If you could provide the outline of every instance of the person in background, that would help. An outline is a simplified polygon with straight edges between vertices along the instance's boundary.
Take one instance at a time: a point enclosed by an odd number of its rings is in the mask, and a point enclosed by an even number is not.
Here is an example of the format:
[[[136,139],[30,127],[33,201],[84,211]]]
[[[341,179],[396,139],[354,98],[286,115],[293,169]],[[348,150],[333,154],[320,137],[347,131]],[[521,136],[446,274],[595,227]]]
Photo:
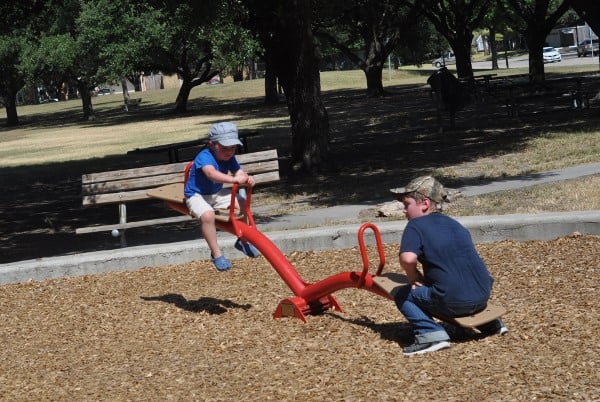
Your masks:
[[[243,171],[235,156],[237,148],[243,144],[239,141],[237,125],[229,122],[221,122],[210,127],[208,135],[208,146],[197,154],[190,169],[188,179],[185,185],[184,192],[186,203],[191,214],[200,221],[203,236],[211,252],[211,259],[217,270],[226,271],[232,267],[231,263],[223,254],[218,243],[215,222],[215,209],[225,209],[232,208],[244,210],[245,206],[245,200],[238,191],[236,205],[230,206],[231,191],[222,187],[225,183],[254,186],[255,182],[254,178]],[[251,257],[257,257],[261,254],[253,245],[238,238],[235,244],[236,249]]]
[[[408,222],[402,236],[399,253],[399,261],[407,277],[409,284],[401,288],[395,296],[396,305],[412,326],[414,337],[414,343],[403,348],[403,355],[420,354],[440,350],[450,346],[448,333],[442,326],[432,318],[432,314],[453,317],[473,314],[485,309],[491,293],[493,280],[484,262],[477,252],[469,232],[457,221],[441,213],[443,204],[448,201],[448,192],[441,183],[431,176],[422,176],[413,180],[403,187],[390,190],[403,205]],[[506,333],[507,329],[501,320],[497,319],[478,328],[485,335]],[[419,262],[422,266],[422,274],[417,267]]]

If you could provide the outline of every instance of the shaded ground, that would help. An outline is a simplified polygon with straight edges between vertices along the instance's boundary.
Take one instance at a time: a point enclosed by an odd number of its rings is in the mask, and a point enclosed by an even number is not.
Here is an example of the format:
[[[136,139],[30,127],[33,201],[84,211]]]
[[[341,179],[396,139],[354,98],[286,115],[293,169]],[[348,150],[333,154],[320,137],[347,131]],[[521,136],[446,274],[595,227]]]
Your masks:
[[[281,201],[292,195],[302,194],[308,204],[315,208],[342,203],[390,199],[386,190],[419,174],[441,167],[472,161],[482,157],[518,151],[528,140],[542,132],[596,130],[600,120],[596,105],[589,109],[573,111],[569,89],[556,90],[544,97],[535,94],[522,98],[518,106],[519,116],[510,116],[504,106],[504,93],[485,94],[485,103],[473,103],[457,115],[455,129],[449,129],[446,115],[444,131],[440,133],[433,102],[427,89],[411,87],[391,88],[390,96],[378,99],[366,99],[363,90],[331,91],[323,95],[330,118],[334,168],[314,178],[290,177],[287,170],[290,140],[288,126],[259,128],[261,135],[250,142],[250,151],[277,147],[281,157],[282,183],[261,190],[278,196]],[[166,156],[113,155],[102,159],[20,168],[0,168],[0,184],[3,190],[0,194],[0,263],[119,247],[119,243],[109,233],[74,235],[75,228],[98,224],[117,223],[117,206],[86,208],[81,207],[81,174],[168,162]],[[190,113],[236,115],[242,119],[287,114],[285,106],[267,107],[262,104],[262,97],[224,104],[215,104],[203,99],[190,101]],[[195,223],[128,230],[129,245],[151,244],[198,238],[199,230]],[[135,119],[162,119],[177,118],[160,106],[148,104],[141,107],[134,115],[122,114],[120,104],[113,110],[105,111],[101,118],[89,124],[111,126]],[[142,204],[129,206],[128,220],[144,219],[152,216],[173,214],[161,204]],[[57,126],[74,117],[66,115],[24,118],[24,125]],[[444,183],[452,188],[481,182],[478,174]],[[587,85],[591,94],[595,90]]]
[[[361,400],[501,401],[528,400],[557,401],[591,401],[600,399],[600,347],[596,339],[600,326],[597,291],[600,278],[600,237],[582,236],[539,242],[501,242],[477,246],[496,280],[492,300],[510,310],[504,318],[510,332],[502,337],[496,336],[480,339],[476,335],[452,331],[452,348],[423,356],[402,357],[400,347],[411,340],[411,332],[392,302],[362,290],[346,289],[334,294],[346,314],[331,313],[309,317],[306,324],[293,318],[273,319],[272,314],[280,300],[293,295],[264,258],[235,260],[233,270],[220,274],[206,261],[125,272],[1,286],[0,366],[1,400],[72,400],[123,401],[127,400],[314,401]],[[342,271],[362,269],[358,250],[294,253],[288,257],[306,282],[315,282]],[[387,270],[398,271],[396,244],[385,247]]]

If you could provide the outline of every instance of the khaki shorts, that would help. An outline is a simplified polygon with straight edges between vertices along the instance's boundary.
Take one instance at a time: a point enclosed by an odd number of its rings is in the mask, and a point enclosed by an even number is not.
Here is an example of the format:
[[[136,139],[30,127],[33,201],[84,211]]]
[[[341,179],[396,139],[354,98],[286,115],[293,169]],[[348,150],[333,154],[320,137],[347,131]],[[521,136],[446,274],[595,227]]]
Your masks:
[[[231,189],[223,189],[216,193],[208,195],[195,194],[191,197],[186,199],[186,204],[192,216],[199,219],[204,213],[218,209],[222,210],[229,209],[231,198]],[[238,194],[235,208],[239,210],[239,204],[244,202],[243,194]]]

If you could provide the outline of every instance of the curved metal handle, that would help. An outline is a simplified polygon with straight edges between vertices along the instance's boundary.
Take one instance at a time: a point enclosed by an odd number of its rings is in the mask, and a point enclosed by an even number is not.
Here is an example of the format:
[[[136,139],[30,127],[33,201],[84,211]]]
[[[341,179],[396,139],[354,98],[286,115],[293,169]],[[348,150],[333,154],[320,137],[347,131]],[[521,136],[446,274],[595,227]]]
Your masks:
[[[369,262],[366,248],[364,240],[364,232],[368,229],[372,229],[374,233],[380,262],[375,275],[380,275],[385,265],[385,255],[381,238],[380,232],[378,228],[375,224],[368,222],[361,226],[358,232],[358,240],[362,258],[363,264],[363,269],[360,277],[358,283],[359,289],[364,284],[366,276],[369,270]]]

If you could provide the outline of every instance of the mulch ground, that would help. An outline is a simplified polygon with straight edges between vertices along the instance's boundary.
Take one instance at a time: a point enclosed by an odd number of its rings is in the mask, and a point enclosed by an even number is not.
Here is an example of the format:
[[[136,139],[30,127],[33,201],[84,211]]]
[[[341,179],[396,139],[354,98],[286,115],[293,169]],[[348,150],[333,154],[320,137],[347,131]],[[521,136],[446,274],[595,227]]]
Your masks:
[[[510,332],[506,335],[483,338],[460,331],[451,331],[452,348],[421,356],[403,357],[401,347],[412,340],[410,328],[391,301],[363,290],[345,289],[334,294],[346,314],[332,312],[308,317],[307,324],[292,318],[275,319],[271,316],[280,300],[293,295],[264,258],[235,260],[233,270],[219,274],[208,261],[149,268],[133,271],[0,286],[0,344],[0,400],[91,400],[98,401],[159,400],[285,401],[392,400],[478,401],[487,400],[558,400],[581,401],[600,400],[599,344],[595,338],[599,331],[598,288],[600,281],[600,236],[572,236],[551,241],[503,242],[477,245],[496,280],[492,300],[510,310],[504,318]],[[314,282],[343,271],[361,270],[360,252],[354,250],[296,253],[287,256],[306,282]],[[400,271],[396,261],[397,245],[386,245],[387,271]]]

